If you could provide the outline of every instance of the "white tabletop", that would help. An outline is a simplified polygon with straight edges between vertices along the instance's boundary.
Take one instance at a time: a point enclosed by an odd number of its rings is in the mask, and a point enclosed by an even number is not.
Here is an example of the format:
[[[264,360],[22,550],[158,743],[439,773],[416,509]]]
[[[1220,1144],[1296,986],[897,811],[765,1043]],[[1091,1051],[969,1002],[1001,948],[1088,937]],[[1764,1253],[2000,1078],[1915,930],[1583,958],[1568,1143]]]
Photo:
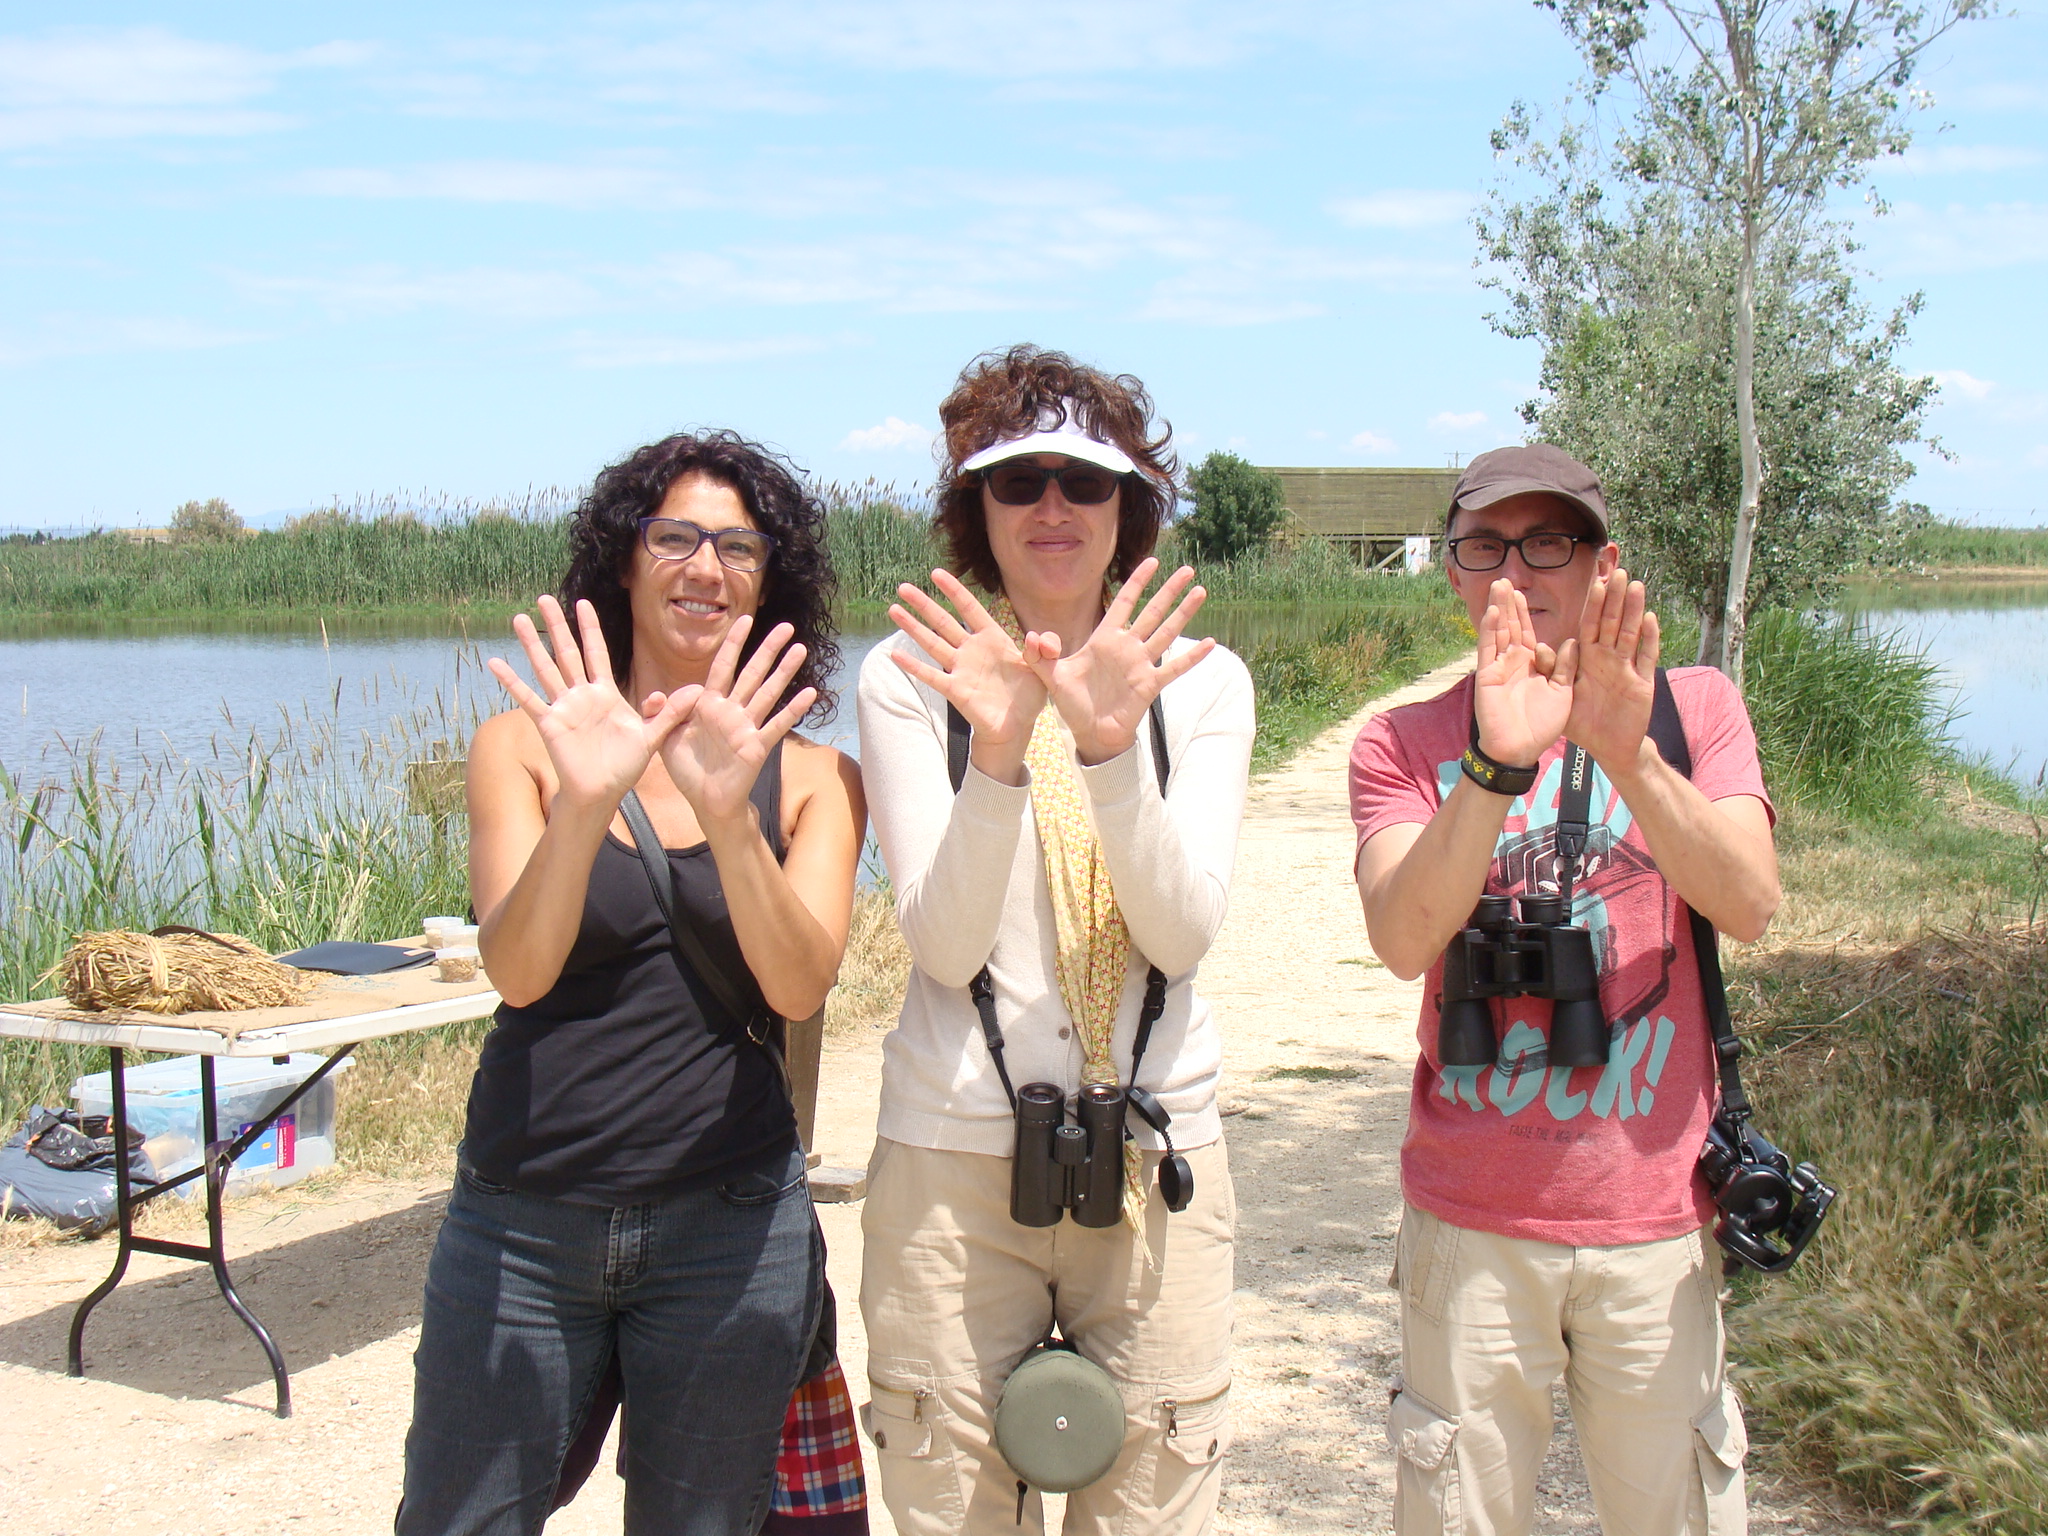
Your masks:
[[[178,1025],[168,1019],[161,1023],[98,1023],[75,1019],[54,1019],[0,1010],[0,1037],[171,1053],[239,1057],[269,1057],[339,1046],[485,1017],[494,1012],[502,1000],[492,990],[447,999],[246,1032],[231,1039],[211,1030]]]

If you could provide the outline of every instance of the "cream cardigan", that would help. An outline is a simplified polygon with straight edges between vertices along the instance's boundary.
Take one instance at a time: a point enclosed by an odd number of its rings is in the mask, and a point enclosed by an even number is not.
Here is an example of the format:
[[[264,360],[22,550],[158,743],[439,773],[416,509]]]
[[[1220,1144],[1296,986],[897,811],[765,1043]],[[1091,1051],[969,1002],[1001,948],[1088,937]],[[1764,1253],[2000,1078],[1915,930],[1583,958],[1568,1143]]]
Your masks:
[[[906,1144],[1009,1156],[1013,1119],[966,987],[985,962],[990,968],[1012,1082],[1051,1082],[1072,1093],[1079,1087],[1083,1051],[1056,984],[1054,920],[1027,786],[1004,786],[970,766],[957,796],[947,776],[946,702],[890,661],[890,650],[923,655],[900,633],[871,650],[861,670],[858,700],[863,783],[914,965],[901,1017],[885,1041],[879,1135]],[[1165,1007],[1147,1046],[1140,1077],[1169,1110],[1176,1146],[1201,1146],[1221,1137],[1216,1097],[1222,1049],[1211,1008],[1193,989],[1196,967],[1224,921],[1255,723],[1250,677],[1237,656],[1220,647],[1162,694],[1171,778],[1162,801],[1145,729],[1130,752],[1076,772],[1133,941],[1112,1052],[1125,1082],[1149,964],[1169,976]],[[1142,1143],[1156,1148],[1158,1137],[1132,1117]]]

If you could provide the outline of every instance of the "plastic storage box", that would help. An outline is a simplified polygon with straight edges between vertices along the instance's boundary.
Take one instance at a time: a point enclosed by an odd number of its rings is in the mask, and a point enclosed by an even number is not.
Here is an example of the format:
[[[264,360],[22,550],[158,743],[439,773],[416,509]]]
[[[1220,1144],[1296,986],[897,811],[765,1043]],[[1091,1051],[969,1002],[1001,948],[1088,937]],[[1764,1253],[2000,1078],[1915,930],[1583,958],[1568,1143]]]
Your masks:
[[[199,1057],[185,1055],[127,1069],[126,1104],[129,1123],[145,1137],[144,1149],[162,1179],[199,1166],[203,1134]],[[351,1064],[345,1061],[313,1088],[231,1167],[226,1194],[293,1184],[335,1162],[335,1077]],[[326,1058],[305,1052],[284,1059],[215,1057],[216,1136],[230,1140],[264,1115],[321,1066]],[[73,1084],[72,1095],[81,1115],[112,1115],[111,1073],[83,1076]],[[203,1197],[204,1181],[197,1178],[179,1189],[186,1197]]]

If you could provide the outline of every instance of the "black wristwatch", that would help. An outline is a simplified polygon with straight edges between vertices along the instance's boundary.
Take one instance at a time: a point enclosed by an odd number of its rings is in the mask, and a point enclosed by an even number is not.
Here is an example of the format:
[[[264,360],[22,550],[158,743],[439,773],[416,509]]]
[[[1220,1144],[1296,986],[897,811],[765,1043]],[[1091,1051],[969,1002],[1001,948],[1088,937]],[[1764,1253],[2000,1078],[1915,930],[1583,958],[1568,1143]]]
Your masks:
[[[1479,744],[1479,731],[1475,717],[1472,727],[1470,742],[1460,761],[1461,770],[1467,778],[1488,792],[1511,797],[1527,794],[1535,785],[1537,778],[1537,765],[1515,766],[1500,763],[1484,753]]]

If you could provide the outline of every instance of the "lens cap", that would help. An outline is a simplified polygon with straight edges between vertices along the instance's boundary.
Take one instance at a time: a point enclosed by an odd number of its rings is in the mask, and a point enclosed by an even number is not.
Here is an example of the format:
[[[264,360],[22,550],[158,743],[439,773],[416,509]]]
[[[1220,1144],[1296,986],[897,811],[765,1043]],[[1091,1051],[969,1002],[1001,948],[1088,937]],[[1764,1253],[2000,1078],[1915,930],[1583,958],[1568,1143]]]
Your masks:
[[[1174,1152],[1163,1158],[1157,1171],[1161,1193],[1170,1212],[1179,1213],[1185,1210],[1193,1198],[1195,1183],[1191,1168],[1184,1156]]]

